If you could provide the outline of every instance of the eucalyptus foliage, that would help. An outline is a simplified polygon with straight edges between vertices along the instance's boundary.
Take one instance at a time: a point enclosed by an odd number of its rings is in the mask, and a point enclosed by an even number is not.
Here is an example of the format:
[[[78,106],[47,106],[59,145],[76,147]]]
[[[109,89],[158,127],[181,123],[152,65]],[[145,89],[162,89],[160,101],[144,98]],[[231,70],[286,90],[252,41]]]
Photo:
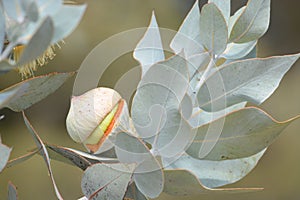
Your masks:
[[[26,117],[24,110],[46,97],[60,87],[73,73],[54,73],[25,80],[0,92],[0,108],[6,107],[17,112],[22,111],[25,123],[37,146],[35,150],[21,157],[8,161],[11,149],[0,143],[0,171],[29,159],[37,153],[43,155],[58,199],[63,199],[55,183],[50,163],[50,158],[76,166],[84,171],[81,186],[84,197],[79,199],[101,199],[120,200],[125,199],[144,200],[158,197],[163,192],[176,196],[243,192],[260,190],[262,188],[218,188],[238,181],[244,177],[254,168],[269,146],[291,122],[299,118],[299,116],[280,123],[256,106],[267,100],[279,85],[283,77],[297,60],[300,54],[262,58],[256,57],[256,44],[268,29],[270,18],[270,0],[249,0],[247,4],[231,16],[230,0],[210,0],[200,9],[197,0],[184,20],[170,44],[173,55],[166,59],[160,34],[160,30],[153,11],[150,24],[145,34],[136,47],[133,53],[134,58],[141,64],[142,76],[131,105],[131,116],[125,114],[127,127],[121,127],[109,139],[113,144],[109,150],[95,154],[80,151],[70,148],[44,144]],[[61,0],[46,1],[42,0],[9,1],[3,0],[0,5],[0,71],[4,73],[41,55],[49,46],[63,39],[77,26],[86,6],[64,5]],[[11,51],[19,44],[25,45],[25,49],[19,61],[15,62],[9,58]],[[9,199],[17,199],[16,188],[10,182],[9,187]],[[4,46],[6,39],[10,42]],[[254,105],[248,107],[247,103]]]

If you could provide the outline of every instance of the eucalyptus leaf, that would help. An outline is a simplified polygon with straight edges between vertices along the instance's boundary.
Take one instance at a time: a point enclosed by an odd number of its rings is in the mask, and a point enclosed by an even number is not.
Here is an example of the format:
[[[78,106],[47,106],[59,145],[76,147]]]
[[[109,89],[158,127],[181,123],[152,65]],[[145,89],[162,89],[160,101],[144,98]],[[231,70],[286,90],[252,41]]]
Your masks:
[[[1,55],[4,44],[5,36],[5,19],[4,12],[2,10],[2,6],[0,6],[0,55]]]
[[[228,115],[220,118],[209,124],[199,127],[197,131],[197,134],[187,151],[187,153],[193,157],[208,160],[216,160],[214,161],[233,159],[237,159],[251,156],[258,153],[270,145],[290,123],[299,118],[299,116],[283,122],[276,121],[263,111],[254,107],[247,107],[228,114]],[[221,135],[217,138],[213,138],[210,140],[204,140],[209,127],[220,122],[218,121],[226,119],[223,127],[219,130]],[[202,145],[209,145],[213,147],[209,153],[203,157],[199,157]]]
[[[89,199],[85,197],[82,197],[77,200],[89,200]]]
[[[31,1],[25,0],[26,1],[21,1],[21,4],[22,8],[28,19],[34,22],[37,22],[39,18],[39,14],[38,7],[35,1]]]
[[[52,20],[48,16],[41,24],[39,28],[37,30],[32,36],[30,40],[23,51],[19,61],[18,60],[18,65],[23,65],[29,62],[34,60],[38,57],[41,56],[50,45],[51,40],[53,36],[53,32],[54,30]]]
[[[197,128],[202,126],[206,124],[208,124],[221,117],[223,117],[230,113],[234,111],[239,110],[245,107],[246,106],[246,102],[241,102],[241,103],[233,105],[222,110],[215,112],[208,112],[199,108],[198,107],[193,109],[193,113],[191,117],[188,120],[189,124],[194,128]]]
[[[53,173],[51,168],[49,155],[47,150],[46,147],[41,139],[30,123],[26,116],[24,112],[22,112],[24,121],[26,126],[34,140],[38,149],[41,149],[41,153],[43,157],[47,167],[49,175],[51,179],[55,192],[56,196],[59,200],[63,200],[63,199],[58,189],[54,179]]]
[[[221,12],[217,6],[213,3],[209,3],[209,4],[204,5],[201,11],[200,24],[200,38],[201,42],[208,50],[213,52],[215,54],[219,54],[223,53],[226,48],[227,44],[228,34],[228,30],[226,22]]]
[[[6,19],[6,34],[8,41],[9,39],[9,45],[6,47],[11,47],[4,50],[3,55],[5,51],[9,53],[13,50],[13,46],[14,47],[21,44],[26,45],[29,41],[34,33],[38,31],[38,29],[40,26],[41,21],[33,22],[29,20],[25,20],[25,21],[19,23],[10,19]],[[7,55],[6,59],[7,57],[8,59],[8,55],[6,52]]]
[[[51,16],[58,12],[63,5],[63,1],[61,0],[37,0],[36,2],[38,6],[38,10],[41,17]]]
[[[236,20],[235,24],[234,24],[230,34],[229,41],[237,43],[244,43],[256,40],[262,36],[267,30],[269,26],[270,18],[270,0],[249,0],[245,9],[238,19]]]
[[[178,169],[174,170],[164,170],[165,178],[164,192],[170,195],[177,196],[193,196],[198,195],[209,194],[210,196],[214,194],[218,195],[226,193],[232,194],[235,193],[249,192],[258,191],[262,189],[260,188],[235,188],[213,189],[209,189],[202,185],[194,174],[186,170]]]
[[[186,93],[188,86],[188,71],[186,65],[186,60],[178,55],[176,55],[167,60],[156,64],[151,67],[140,82],[136,93],[133,100],[131,113],[134,124],[140,137],[152,144],[153,151],[158,151],[164,147],[173,140],[180,128],[180,124],[182,119],[180,109],[181,102]]]
[[[102,200],[104,199],[115,200],[122,200],[126,192],[127,186],[128,186],[132,176],[132,174],[135,168],[135,164],[126,164],[120,163],[118,164],[97,164],[93,165],[86,170],[82,178],[81,187],[84,194],[89,199],[97,200],[96,199]]]
[[[28,88],[28,84],[24,84],[17,87],[16,87],[2,91],[0,93],[0,109],[4,107],[15,97],[19,96],[19,93],[21,93]]]
[[[223,161],[219,161],[199,160],[187,155],[183,155],[178,159],[174,161],[170,159],[166,158],[163,159],[164,163],[164,167],[168,169],[183,169],[188,170],[197,176],[197,177],[204,186],[210,188],[214,188],[222,186],[233,183],[238,181],[244,177],[256,166],[258,162],[265,152],[264,150],[252,156],[240,159],[228,160]]]
[[[5,167],[7,163],[12,149],[3,144],[2,145],[0,141],[0,174],[1,172]]]
[[[51,145],[47,145],[47,149],[51,150],[52,151],[48,151],[49,155],[49,159],[50,158],[53,160],[59,161],[70,165],[74,165],[78,167],[83,170],[85,170],[90,166],[93,164],[86,159],[78,154],[77,154],[72,151],[62,147],[59,147]]]
[[[130,135],[126,133],[119,133],[116,137],[115,149],[118,159],[123,163],[136,163],[137,166],[134,172],[133,178],[138,189],[146,196],[150,198],[154,198],[159,196],[162,191],[163,187],[163,176],[162,172],[161,167],[158,162],[145,145],[140,139]]]
[[[65,147],[58,146],[54,145],[47,145],[47,148],[56,153],[54,154],[49,153],[51,159],[52,159],[63,162],[67,164],[74,164],[78,167],[84,170],[92,164],[104,162],[102,163],[117,163],[118,161],[117,159],[113,158],[100,157],[98,156],[77,150]]]
[[[232,43],[228,44],[226,49],[224,53],[221,55],[226,59],[239,59],[244,57],[250,53],[255,47],[257,43],[257,41],[250,41],[250,42],[238,44],[239,43]]]
[[[188,73],[185,59],[178,55],[176,55],[165,61],[156,64],[151,67],[140,82],[136,93],[133,100],[132,107],[132,117],[137,129],[140,127],[140,131],[139,129],[138,132],[142,137],[146,138],[148,133],[144,134],[142,128],[146,126],[151,123],[148,115],[154,105],[159,105],[164,108],[173,106],[174,108],[179,107],[180,103],[184,96],[188,87]]]
[[[17,200],[18,198],[17,189],[15,185],[11,182],[9,182],[8,185],[8,200]]]
[[[153,10],[151,21],[144,36],[143,37],[139,42],[136,47],[133,53],[134,58],[138,61],[139,61],[142,67],[142,75],[143,77],[150,67],[152,65],[165,59],[162,43],[159,28],[156,19],[154,11]]]
[[[79,23],[83,15],[86,8],[86,5],[76,5],[78,6],[70,5],[64,5],[52,16],[51,17],[54,23],[54,35],[51,43],[55,43],[60,41],[62,40],[70,34],[76,27]]]
[[[208,52],[203,52],[205,53],[195,54],[187,59],[189,74],[189,76],[191,80],[196,77],[199,73],[201,71],[207,67],[211,58]]]
[[[244,6],[240,8],[234,13],[234,15],[230,17],[228,25],[228,33],[230,34],[234,25],[239,18],[246,8],[246,6]]]
[[[135,184],[136,183],[133,183],[129,185],[126,192],[124,200],[148,200],[148,198],[143,195],[138,189]]]
[[[74,75],[74,72],[69,72],[67,73],[53,73],[46,75],[31,78],[14,85],[6,89],[1,91],[0,93],[4,93],[8,91],[12,91],[16,89],[16,88],[23,87],[23,85],[26,85],[25,89],[17,95],[11,98],[9,102],[4,106],[7,107],[14,111],[19,112],[28,108],[46,97],[55,91],[69,78]]]
[[[36,150],[35,150],[24,155],[13,159],[8,161],[7,165],[5,166],[8,168],[16,165],[22,163],[27,160],[34,156],[35,154],[39,152],[39,149],[38,149]]]
[[[251,102],[255,104],[260,104],[266,100],[275,91],[284,75],[296,61],[299,58],[300,54],[293,54],[295,55],[279,56],[264,58],[248,59],[246,60],[238,61],[226,64],[221,67],[207,79],[205,83],[200,89],[197,96],[199,105],[202,109],[210,111],[212,109],[210,105],[214,104],[214,111],[224,109],[224,105],[229,106],[240,102],[247,101]],[[221,77],[223,81],[220,85],[220,77]],[[215,98],[210,99],[211,95]]]
[[[200,34],[199,36],[200,28],[200,13],[199,4],[198,0],[196,0],[193,6],[185,18],[178,31],[172,40],[170,46],[176,54],[180,53],[183,49],[187,57],[189,57],[195,54],[199,54],[205,51],[200,41]]]
[[[228,24],[230,16],[231,6],[231,0],[209,0],[208,3],[214,3],[219,9],[222,13],[222,14],[225,19],[227,24]]]
[[[7,16],[16,21],[18,21],[20,22],[24,20],[25,14],[21,6],[21,0],[5,0],[3,1],[2,2],[3,6],[5,11],[7,15]]]

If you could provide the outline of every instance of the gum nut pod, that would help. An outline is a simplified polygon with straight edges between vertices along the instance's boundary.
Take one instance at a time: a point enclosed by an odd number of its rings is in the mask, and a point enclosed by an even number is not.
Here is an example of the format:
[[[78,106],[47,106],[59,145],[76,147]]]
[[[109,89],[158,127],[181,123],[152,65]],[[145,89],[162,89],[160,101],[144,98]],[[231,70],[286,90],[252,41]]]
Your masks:
[[[112,89],[103,87],[99,87],[91,90],[79,96],[73,96],[71,100],[71,106],[66,121],[67,130],[70,136],[75,142],[82,143],[91,152],[97,154],[107,150],[113,147],[113,139],[116,132],[123,131],[130,131],[126,128],[131,128],[131,121],[128,112],[128,108],[125,100],[121,97],[119,93]]]

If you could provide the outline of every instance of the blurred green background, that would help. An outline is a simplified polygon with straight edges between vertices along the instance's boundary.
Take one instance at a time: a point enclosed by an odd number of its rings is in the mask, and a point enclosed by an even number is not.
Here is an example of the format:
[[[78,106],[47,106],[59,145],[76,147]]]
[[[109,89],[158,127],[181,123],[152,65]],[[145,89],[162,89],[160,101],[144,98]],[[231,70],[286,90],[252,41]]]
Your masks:
[[[87,11],[79,27],[65,40],[66,44],[56,51],[57,55],[47,66],[40,69],[35,75],[43,74],[54,71],[73,71],[78,69],[81,63],[91,50],[99,43],[114,34],[133,28],[147,26],[154,8],[160,27],[177,30],[195,0],[91,0],[86,2],[88,6]],[[189,200],[203,199],[212,200],[258,200],[262,199],[283,200],[300,200],[300,131],[300,121],[298,120],[288,127],[269,149],[256,168],[247,177],[229,187],[265,187],[262,192],[231,195],[184,197],[175,198],[163,194],[159,199],[164,200],[176,199]],[[258,53],[260,57],[288,54],[299,52],[300,48],[300,14],[299,10],[300,0],[272,0],[271,19],[270,29],[260,41]],[[48,143],[83,149],[80,145],[74,143],[69,137],[65,128],[65,120],[68,109],[74,77],[55,93],[26,111],[26,113],[43,140]],[[7,184],[10,179],[18,188],[20,199],[56,199],[53,188],[44,163],[41,157],[36,156],[24,163],[5,170],[0,175],[0,199],[6,199]],[[300,93],[299,89],[300,83],[300,62],[297,62],[284,78],[278,90],[261,106],[278,120],[285,120],[300,113]],[[4,143],[13,148],[12,158],[23,154],[34,147],[34,142],[24,126],[20,113],[16,113],[4,108],[0,113],[5,115],[5,119],[0,121],[0,134]],[[82,173],[79,169],[53,160],[52,165],[56,181],[61,192],[65,199],[75,199],[81,196],[80,184]],[[127,55],[115,61],[108,70],[105,78],[101,79],[99,84],[113,87],[116,80],[129,69],[137,65],[131,55]],[[0,85],[2,89],[20,80],[20,76],[15,72],[11,72],[1,77]],[[234,10],[246,2],[241,0],[232,0]]]

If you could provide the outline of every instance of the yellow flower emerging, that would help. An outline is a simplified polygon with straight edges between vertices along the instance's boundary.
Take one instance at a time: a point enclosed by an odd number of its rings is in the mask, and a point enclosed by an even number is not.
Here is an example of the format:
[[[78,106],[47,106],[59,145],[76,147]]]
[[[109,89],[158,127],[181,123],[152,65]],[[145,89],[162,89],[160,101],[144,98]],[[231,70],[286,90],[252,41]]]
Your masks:
[[[34,71],[36,71],[38,67],[45,65],[49,62],[48,61],[53,59],[55,55],[54,48],[55,50],[55,46],[51,44],[41,56],[32,61],[28,63],[17,67],[17,71],[21,74],[23,80],[24,79],[28,78],[34,75]],[[24,45],[19,45],[13,48],[12,56],[12,59],[16,62],[18,62],[22,54],[25,47]],[[56,45],[59,47],[60,47],[58,44]]]

